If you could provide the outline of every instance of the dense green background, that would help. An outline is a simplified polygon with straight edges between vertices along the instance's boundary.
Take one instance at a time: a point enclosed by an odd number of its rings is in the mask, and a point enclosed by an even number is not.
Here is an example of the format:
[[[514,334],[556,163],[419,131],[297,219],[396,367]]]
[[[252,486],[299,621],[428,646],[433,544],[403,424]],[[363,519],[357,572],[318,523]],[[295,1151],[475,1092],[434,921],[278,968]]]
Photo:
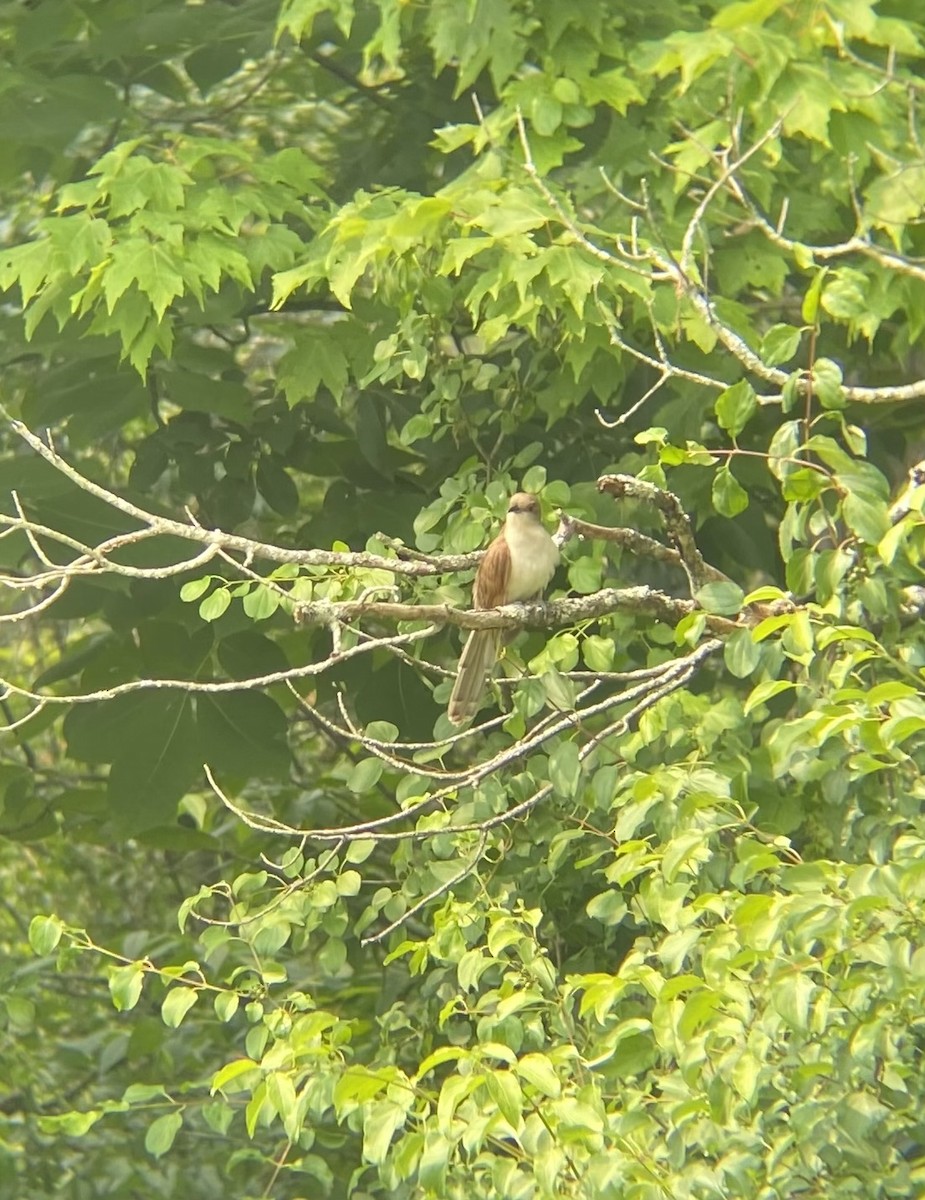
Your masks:
[[[924,486],[906,477],[925,441],[924,6],[921,0],[762,0],[625,4],[558,0],[39,0],[0,7],[0,287],[0,521],[0,882],[0,1193],[37,1197],[625,1197],[629,1200],[909,1197],[925,1190],[925,1008],[922,568]],[[632,474],[679,496],[707,562],[730,579],[697,592],[702,611],[668,624],[626,595],[603,617],[521,637],[506,651],[505,719],[453,744],[444,712],[460,632],[374,616],[333,631],[293,617],[295,601],[468,602],[468,574],[393,574],[353,552],[466,554],[486,543],[516,486],[583,520],[667,536],[655,507],[598,493],[603,472]],[[567,544],[554,596],[648,583],[684,600],[690,585],[678,566],[592,538]],[[139,539],[140,512],[222,532],[222,554],[185,566],[203,547],[166,525]],[[766,603],[788,591],[798,603],[729,625],[753,588]],[[298,835],[382,819],[392,822],[341,836]],[[230,534],[283,548],[249,558]],[[670,673],[718,630],[723,646]],[[300,561],[286,550],[335,550],[330,563]],[[660,668],[649,683],[609,675]],[[400,631],[404,645],[362,649]]]

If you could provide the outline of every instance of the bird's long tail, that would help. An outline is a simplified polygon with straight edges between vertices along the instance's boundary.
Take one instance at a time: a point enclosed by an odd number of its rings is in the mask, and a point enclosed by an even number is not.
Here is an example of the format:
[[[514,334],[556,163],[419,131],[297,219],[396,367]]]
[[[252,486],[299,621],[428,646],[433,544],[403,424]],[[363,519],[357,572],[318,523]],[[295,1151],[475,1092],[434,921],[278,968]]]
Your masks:
[[[448,707],[448,719],[455,725],[460,725],[475,715],[480,703],[487,675],[497,659],[499,642],[499,630],[473,630],[466,641],[460,660],[457,676]]]

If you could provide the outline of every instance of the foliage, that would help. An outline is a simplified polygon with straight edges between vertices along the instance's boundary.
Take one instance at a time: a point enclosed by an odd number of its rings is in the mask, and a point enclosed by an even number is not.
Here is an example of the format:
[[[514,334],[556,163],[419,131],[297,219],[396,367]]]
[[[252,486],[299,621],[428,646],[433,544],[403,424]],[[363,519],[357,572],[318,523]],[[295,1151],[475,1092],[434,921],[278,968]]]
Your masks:
[[[550,0],[38,1],[6,12],[0,109],[4,392],[0,414],[0,826],[5,894],[0,982],[0,1180],[11,1195],[342,1196],[910,1197],[925,1187],[922,1073],[925,888],[922,406],[925,389],[925,160],[918,132],[925,12],[894,0],[681,0],[631,7]],[[516,629],[479,725],[455,735],[443,714],[467,603],[469,571],[517,487],[585,524],[566,545],[549,608],[487,618]]]

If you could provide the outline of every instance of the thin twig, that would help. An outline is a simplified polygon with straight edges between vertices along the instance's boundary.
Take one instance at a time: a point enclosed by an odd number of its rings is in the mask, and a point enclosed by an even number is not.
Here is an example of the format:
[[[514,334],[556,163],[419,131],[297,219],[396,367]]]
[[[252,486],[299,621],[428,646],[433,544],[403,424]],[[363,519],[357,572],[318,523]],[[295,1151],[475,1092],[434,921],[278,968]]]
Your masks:
[[[383,941],[393,932],[404,925],[436,899],[445,894],[469,876],[477,868],[487,841],[487,831],[482,831],[476,850],[470,859],[458,873],[426,895],[406,912],[377,933],[360,939],[361,947]]]

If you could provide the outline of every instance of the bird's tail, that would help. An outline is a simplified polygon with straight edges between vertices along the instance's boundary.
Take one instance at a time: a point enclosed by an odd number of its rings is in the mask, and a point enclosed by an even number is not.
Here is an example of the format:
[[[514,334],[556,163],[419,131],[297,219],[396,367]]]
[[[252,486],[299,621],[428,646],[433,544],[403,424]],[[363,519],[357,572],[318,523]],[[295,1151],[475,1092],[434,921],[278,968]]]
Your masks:
[[[480,703],[487,675],[497,659],[499,642],[499,630],[474,630],[469,634],[460,659],[457,676],[448,707],[448,719],[455,725],[460,725],[475,715]]]

